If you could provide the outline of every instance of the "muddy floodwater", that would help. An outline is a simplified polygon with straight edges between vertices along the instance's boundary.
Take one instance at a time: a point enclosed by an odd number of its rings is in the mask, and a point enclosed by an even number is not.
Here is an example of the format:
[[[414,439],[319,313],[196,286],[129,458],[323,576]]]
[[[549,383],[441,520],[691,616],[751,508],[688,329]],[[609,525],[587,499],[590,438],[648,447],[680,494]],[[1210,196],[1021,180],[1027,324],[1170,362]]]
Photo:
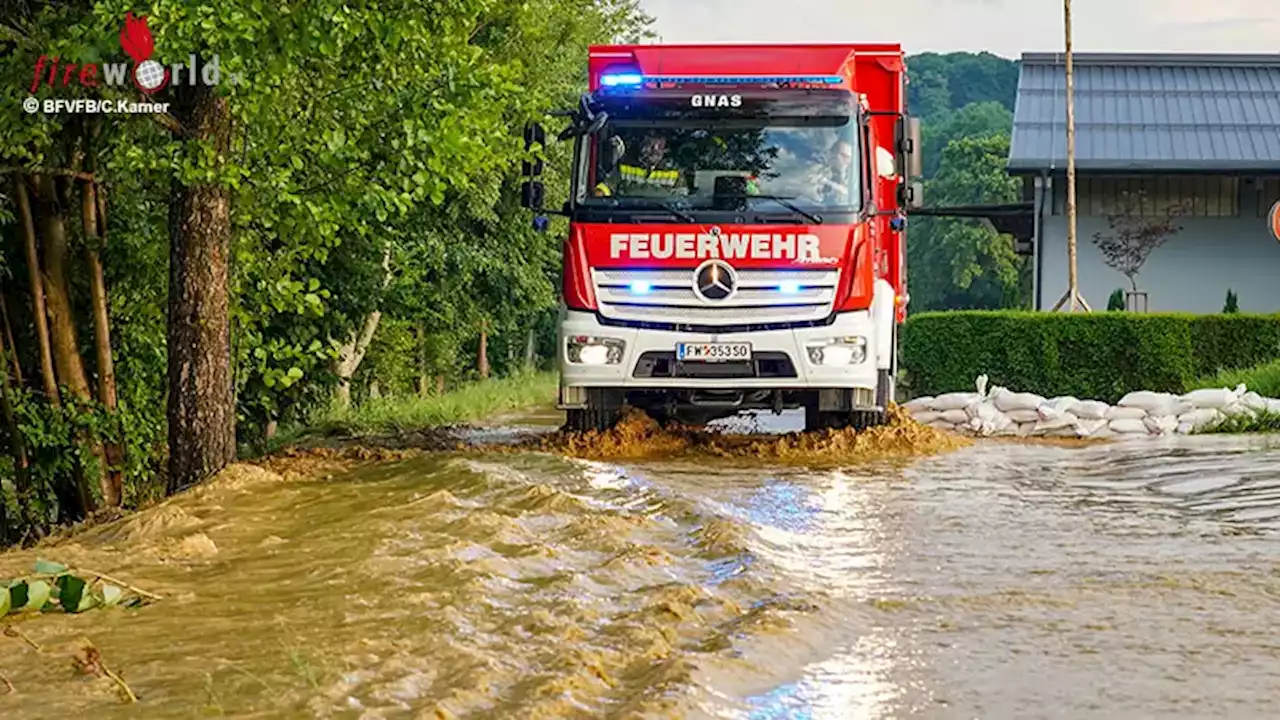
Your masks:
[[[83,534],[39,555],[106,572],[166,596],[152,606],[23,619],[18,625],[42,650],[0,635],[0,670],[15,690],[0,697],[0,718],[130,717],[559,718],[1275,718],[1280,684],[1280,440],[1264,437],[1183,437],[1073,447],[985,440],[941,455],[820,470],[696,461],[587,462],[542,452],[433,454],[388,460],[348,470],[319,461],[281,476],[252,466],[133,518]],[[75,677],[65,652],[83,636],[140,697],[136,707],[121,704],[110,681]],[[0,556],[0,575],[23,572],[36,555],[27,551]],[[488,441],[513,434],[496,427],[481,433]]]

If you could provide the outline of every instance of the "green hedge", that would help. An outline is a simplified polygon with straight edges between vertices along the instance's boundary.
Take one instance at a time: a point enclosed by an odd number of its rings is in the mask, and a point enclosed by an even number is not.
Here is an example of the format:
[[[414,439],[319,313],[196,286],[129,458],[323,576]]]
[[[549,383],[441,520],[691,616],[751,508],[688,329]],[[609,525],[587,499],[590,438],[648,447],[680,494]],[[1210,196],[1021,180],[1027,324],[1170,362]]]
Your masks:
[[[1066,395],[1114,402],[1130,391],[1147,390],[1181,393],[1193,388],[1196,379],[1225,370],[1249,368],[1280,358],[1280,315],[1217,315],[1109,313],[1063,313],[1006,311],[952,311],[911,315],[900,330],[900,367],[906,371],[906,389],[912,397],[973,389],[975,377],[987,373],[990,384],[1049,396]]]

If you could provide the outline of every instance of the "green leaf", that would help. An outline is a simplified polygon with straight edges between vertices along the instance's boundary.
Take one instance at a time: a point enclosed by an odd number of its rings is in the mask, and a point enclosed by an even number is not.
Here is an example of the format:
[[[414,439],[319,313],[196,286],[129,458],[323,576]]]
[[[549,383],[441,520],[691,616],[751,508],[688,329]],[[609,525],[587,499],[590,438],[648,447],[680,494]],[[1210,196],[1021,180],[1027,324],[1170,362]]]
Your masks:
[[[103,604],[106,607],[112,607],[118,604],[123,597],[123,590],[115,585],[104,584],[102,588]]]
[[[66,612],[78,612],[82,602],[86,585],[84,580],[73,575],[64,575],[59,580],[59,602]]]
[[[11,608],[11,601],[10,590],[7,588],[0,588],[0,616],[7,615]]]
[[[7,589],[10,596],[10,602],[11,610],[17,611],[23,609],[27,603],[28,597],[28,586],[26,582],[19,580],[11,584]]]
[[[37,559],[35,566],[35,573],[43,575],[58,575],[68,571],[68,567],[59,563],[54,562],[41,559]]]
[[[22,609],[34,611],[38,611],[42,609],[49,600],[51,592],[51,586],[46,582],[42,580],[36,580],[24,589],[25,599]]]

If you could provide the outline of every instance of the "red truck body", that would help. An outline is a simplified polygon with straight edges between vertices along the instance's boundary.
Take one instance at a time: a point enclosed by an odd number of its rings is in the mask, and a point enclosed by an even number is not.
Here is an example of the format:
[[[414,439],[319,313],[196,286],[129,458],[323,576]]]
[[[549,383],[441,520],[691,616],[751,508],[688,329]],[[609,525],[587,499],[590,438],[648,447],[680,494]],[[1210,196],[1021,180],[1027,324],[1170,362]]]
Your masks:
[[[816,44],[810,45],[593,45],[589,55],[589,93],[576,120],[574,191],[565,209],[571,225],[565,242],[561,334],[561,406],[569,411],[571,426],[606,427],[622,403],[641,406],[655,414],[711,418],[746,409],[804,407],[809,427],[876,422],[892,397],[896,362],[896,326],[906,318],[905,217],[909,167],[918,164],[915,131],[905,113],[905,61],[898,44]],[[675,149],[667,167],[681,178],[670,196],[620,194],[614,184],[654,176],[656,165],[637,171],[638,160],[610,163],[611,153],[633,150],[663,132],[659,147]],[[855,197],[819,202],[806,194],[801,166],[818,167],[817,150],[833,153],[852,144]],[[754,188],[738,206],[723,192],[735,173]],[[769,190],[786,181],[791,194]]]

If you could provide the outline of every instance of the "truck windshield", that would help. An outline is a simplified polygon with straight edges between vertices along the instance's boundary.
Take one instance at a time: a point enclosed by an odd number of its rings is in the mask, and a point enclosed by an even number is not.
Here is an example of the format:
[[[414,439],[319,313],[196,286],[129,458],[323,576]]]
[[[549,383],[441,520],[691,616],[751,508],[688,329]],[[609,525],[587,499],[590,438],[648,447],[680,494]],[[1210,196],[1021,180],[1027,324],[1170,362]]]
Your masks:
[[[610,120],[597,134],[583,139],[579,146],[575,199],[586,208],[713,210],[748,210],[773,213],[797,211],[809,217],[822,212],[856,212],[861,202],[858,120],[852,103],[845,97],[827,99],[822,102],[787,103],[764,100],[745,102],[738,96],[706,96],[701,108],[687,94],[674,100],[660,101],[636,98],[604,104]]]

